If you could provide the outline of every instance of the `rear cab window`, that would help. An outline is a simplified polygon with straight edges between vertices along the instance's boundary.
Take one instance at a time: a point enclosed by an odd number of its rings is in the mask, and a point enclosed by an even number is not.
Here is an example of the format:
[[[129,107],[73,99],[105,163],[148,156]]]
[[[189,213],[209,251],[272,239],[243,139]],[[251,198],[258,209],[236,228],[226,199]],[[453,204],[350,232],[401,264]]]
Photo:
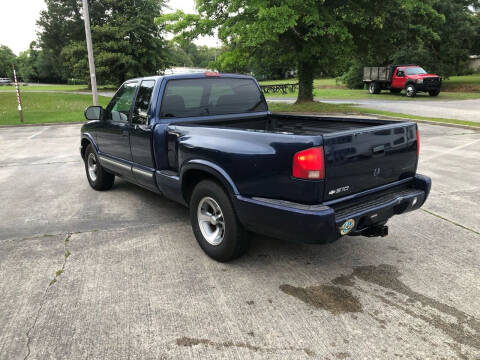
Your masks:
[[[168,81],[165,90],[162,101],[160,117],[173,117],[177,118],[232,114],[236,114],[267,111],[267,107],[263,96],[254,80],[246,78],[196,78],[194,79],[173,79]]]

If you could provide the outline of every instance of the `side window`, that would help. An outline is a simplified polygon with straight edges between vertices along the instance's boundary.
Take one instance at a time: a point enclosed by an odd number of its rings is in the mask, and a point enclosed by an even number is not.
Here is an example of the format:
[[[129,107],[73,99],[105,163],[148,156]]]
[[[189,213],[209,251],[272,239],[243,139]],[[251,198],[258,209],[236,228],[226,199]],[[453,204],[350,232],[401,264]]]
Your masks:
[[[135,93],[138,84],[135,82],[130,82],[123,85],[116,94],[107,107],[104,114],[104,118],[106,121],[123,122],[128,122],[128,118]]]
[[[135,102],[132,118],[132,123],[142,125],[147,125],[148,117],[148,113],[150,101],[153,90],[155,84],[155,80],[146,80],[141,83]]]

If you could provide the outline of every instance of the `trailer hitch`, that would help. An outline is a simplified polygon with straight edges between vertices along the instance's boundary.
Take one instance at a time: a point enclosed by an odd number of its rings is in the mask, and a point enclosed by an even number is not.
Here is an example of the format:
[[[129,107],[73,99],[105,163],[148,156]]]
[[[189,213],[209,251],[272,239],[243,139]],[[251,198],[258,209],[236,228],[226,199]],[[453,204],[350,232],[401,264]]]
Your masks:
[[[366,237],[386,237],[388,234],[388,226],[384,225],[379,225],[381,226],[373,226],[363,230],[361,234]]]

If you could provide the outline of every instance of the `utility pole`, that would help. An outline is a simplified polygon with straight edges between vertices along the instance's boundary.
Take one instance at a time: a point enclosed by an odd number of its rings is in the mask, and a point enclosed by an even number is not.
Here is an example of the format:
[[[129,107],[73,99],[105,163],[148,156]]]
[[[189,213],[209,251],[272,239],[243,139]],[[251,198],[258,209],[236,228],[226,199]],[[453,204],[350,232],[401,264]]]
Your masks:
[[[91,84],[93,100],[93,104],[98,107],[98,99],[96,78],[95,71],[95,66],[94,62],[92,41],[91,36],[90,21],[88,4],[87,0],[83,0],[83,8],[85,27],[86,38],[88,55]]]

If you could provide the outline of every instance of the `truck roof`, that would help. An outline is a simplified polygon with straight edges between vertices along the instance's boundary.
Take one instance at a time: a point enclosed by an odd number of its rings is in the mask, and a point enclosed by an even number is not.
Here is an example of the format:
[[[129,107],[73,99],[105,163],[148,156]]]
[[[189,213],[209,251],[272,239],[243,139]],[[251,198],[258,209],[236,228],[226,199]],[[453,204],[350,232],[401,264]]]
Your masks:
[[[419,67],[419,65],[415,64],[401,64],[399,65],[393,65],[393,67],[396,67],[394,68],[399,67]]]
[[[200,78],[219,77],[238,78],[255,79],[249,75],[236,74],[228,73],[221,73],[210,71],[208,72],[195,72],[178,74],[164,75],[158,75],[128,79],[127,82],[132,81],[146,80],[171,79],[191,79]]]

